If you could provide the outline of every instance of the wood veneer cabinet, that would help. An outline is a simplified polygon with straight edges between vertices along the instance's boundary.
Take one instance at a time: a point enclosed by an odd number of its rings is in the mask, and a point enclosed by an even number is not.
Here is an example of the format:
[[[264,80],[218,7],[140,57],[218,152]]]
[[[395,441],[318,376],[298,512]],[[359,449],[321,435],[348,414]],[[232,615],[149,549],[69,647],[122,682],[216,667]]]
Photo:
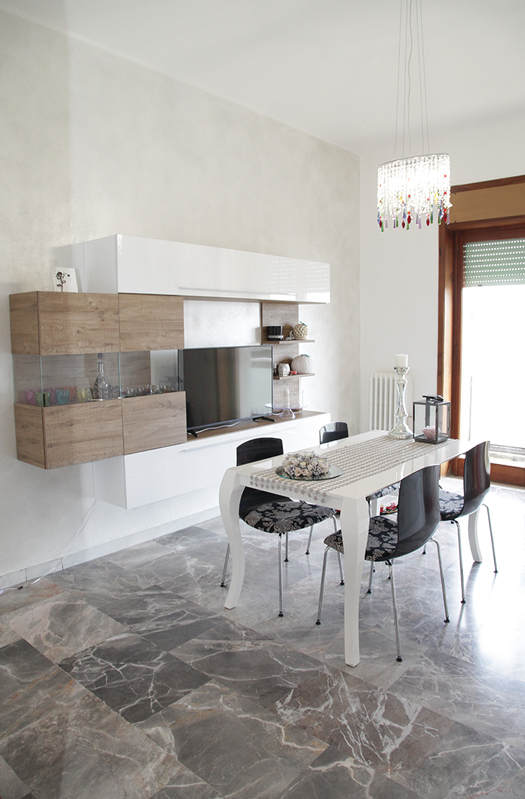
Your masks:
[[[10,296],[11,333],[15,372],[15,420],[18,458],[27,463],[47,469],[94,461],[171,445],[186,441],[185,393],[177,390],[176,377],[162,388],[163,393],[133,396],[151,389],[152,360],[156,351],[166,372],[166,364],[176,361],[176,350],[184,346],[183,302],[181,297],[146,295],[84,294],[45,292],[30,292]],[[109,387],[108,398],[92,400],[91,390],[100,360],[104,363]],[[126,379],[124,386],[121,380],[122,373]]]

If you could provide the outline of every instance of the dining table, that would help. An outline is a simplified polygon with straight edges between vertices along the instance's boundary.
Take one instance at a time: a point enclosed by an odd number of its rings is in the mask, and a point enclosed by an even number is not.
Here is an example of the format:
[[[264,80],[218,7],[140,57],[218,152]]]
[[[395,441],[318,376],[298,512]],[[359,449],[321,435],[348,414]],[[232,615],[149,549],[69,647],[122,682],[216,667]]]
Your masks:
[[[336,509],[340,512],[340,523],[344,548],[344,657],[347,665],[356,666],[360,661],[359,640],[359,600],[369,523],[368,497],[375,492],[400,481],[405,477],[428,466],[440,465],[464,453],[476,443],[468,440],[449,439],[439,444],[419,442],[413,439],[398,439],[390,437],[386,431],[372,431],[301,451],[315,454],[327,459],[335,476],[328,479],[291,479],[278,474],[285,455],[270,459],[227,469],[221,483],[219,495],[220,512],[231,549],[232,563],[232,576],[225,602],[225,609],[232,609],[239,603],[244,579],[245,559],[239,513],[239,504],[244,487],[250,487]],[[480,562],[482,558],[477,535],[477,514],[473,514],[469,527],[469,540],[473,559]]]

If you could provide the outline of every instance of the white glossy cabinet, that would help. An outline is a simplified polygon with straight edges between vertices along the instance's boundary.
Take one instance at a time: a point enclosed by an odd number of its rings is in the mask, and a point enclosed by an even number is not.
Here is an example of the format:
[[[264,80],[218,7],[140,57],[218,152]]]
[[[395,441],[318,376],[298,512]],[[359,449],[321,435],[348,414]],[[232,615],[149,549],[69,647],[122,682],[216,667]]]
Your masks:
[[[117,457],[94,463],[95,494],[98,499],[129,509],[135,508],[192,492],[203,492],[208,504],[210,493],[206,489],[212,489],[212,503],[209,507],[218,505],[218,491],[225,470],[235,464],[237,446],[243,441],[257,437],[278,437],[283,440],[284,452],[315,446],[319,443],[319,428],[330,421],[330,414],[310,412],[299,415],[294,420],[278,422],[270,425],[253,423],[250,428],[214,435],[204,434],[202,438],[174,446]]]
[[[326,263],[192,244],[159,240],[117,234],[112,236],[68,246],[57,250],[57,263],[65,268],[79,268],[83,290],[90,292],[146,293],[179,295],[188,297],[262,301],[281,301],[305,303],[328,303],[330,299],[330,266]]]

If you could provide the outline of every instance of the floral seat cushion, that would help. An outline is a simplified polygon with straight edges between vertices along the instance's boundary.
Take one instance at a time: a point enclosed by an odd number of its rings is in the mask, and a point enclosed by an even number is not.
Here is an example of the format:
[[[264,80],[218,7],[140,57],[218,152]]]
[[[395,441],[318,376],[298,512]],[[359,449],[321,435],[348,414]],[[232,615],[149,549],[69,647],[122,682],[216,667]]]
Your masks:
[[[399,483],[396,483],[381,489],[366,497],[367,502],[372,502],[370,501],[376,500],[385,496],[396,493],[399,489]]]
[[[392,519],[379,516],[381,517],[373,517],[370,521],[368,538],[365,559],[374,561],[377,560],[384,560],[395,551],[398,541],[397,522]],[[324,543],[328,546],[342,553],[344,552],[342,536],[341,531],[330,535],[325,539]]]
[[[289,501],[275,501],[260,505],[250,510],[246,515],[241,517],[251,527],[270,533],[282,534],[312,526],[328,518],[333,517],[335,513],[333,509],[300,501],[287,500]]]
[[[463,509],[464,505],[464,497],[461,495],[446,491],[440,488],[439,493],[439,500],[441,519],[444,521],[451,521],[457,518]]]

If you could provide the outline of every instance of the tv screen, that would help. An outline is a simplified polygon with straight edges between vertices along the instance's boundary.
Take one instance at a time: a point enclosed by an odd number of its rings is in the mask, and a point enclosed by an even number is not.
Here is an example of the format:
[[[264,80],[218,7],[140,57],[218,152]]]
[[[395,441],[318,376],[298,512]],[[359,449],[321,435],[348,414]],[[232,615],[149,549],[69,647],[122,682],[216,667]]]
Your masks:
[[[187,423],[188,430],[193,431],[205,428],[232,424],[240,420],[267,415],[272,412],[273,390],[273,357],[271,345],[252,346],[187,349],[182,351],[181,368],[183,388],[186,393]]]

